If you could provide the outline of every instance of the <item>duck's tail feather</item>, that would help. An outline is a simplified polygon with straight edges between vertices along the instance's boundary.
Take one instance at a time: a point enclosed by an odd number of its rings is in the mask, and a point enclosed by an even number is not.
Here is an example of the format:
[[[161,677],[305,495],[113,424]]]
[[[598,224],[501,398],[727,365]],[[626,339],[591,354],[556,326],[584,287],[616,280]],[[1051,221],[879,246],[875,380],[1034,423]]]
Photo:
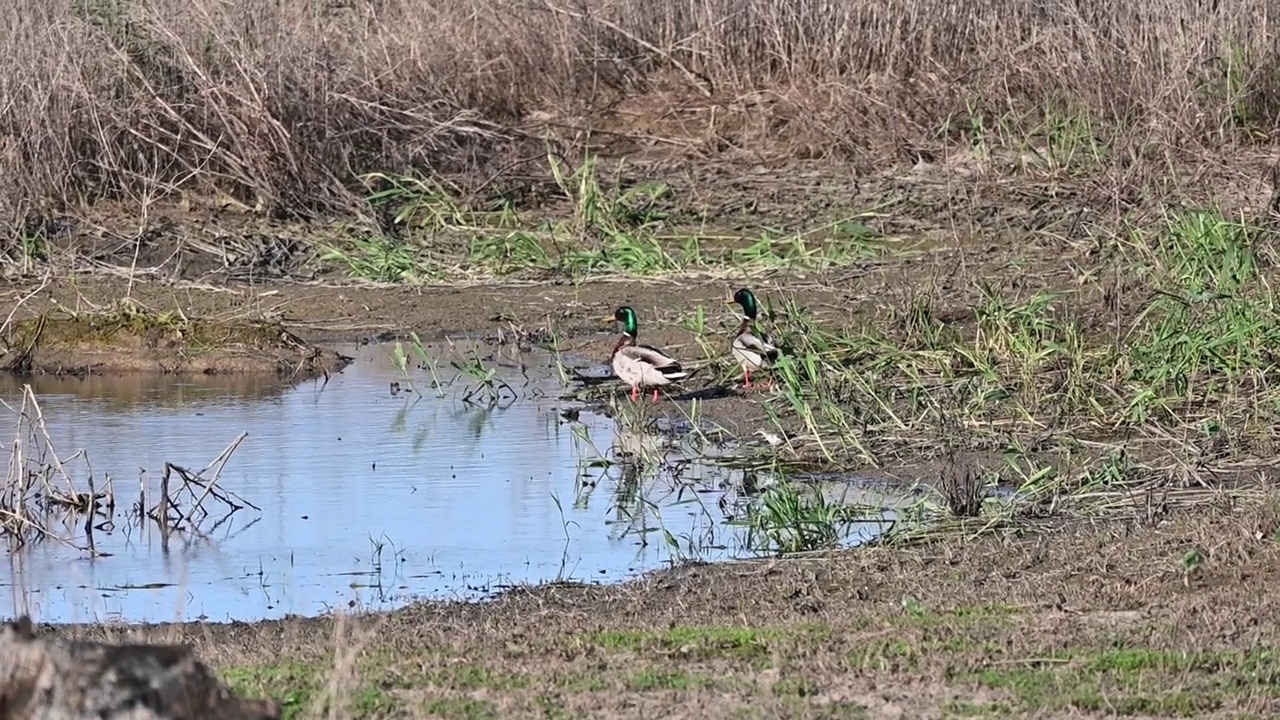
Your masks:
[[[693,372],[686,370],[677,364],[674,364],[658,368],[663,376],[671,380],[678,380],[685,379],[692,376]]]

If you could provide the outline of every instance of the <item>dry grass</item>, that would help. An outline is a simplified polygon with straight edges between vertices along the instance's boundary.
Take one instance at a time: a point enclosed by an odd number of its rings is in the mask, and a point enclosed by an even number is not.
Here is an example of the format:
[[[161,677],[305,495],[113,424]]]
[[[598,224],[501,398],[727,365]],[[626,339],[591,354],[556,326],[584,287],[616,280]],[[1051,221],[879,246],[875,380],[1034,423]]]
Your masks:
[[[762,0],[467,0],[424,7],[405,0],[193,4],[169,0],[74,0],[68,3],[0,0],[0,10],[13,20],[0,29],[0,47],[8,60],[0,72],[0,213],[29,226],[53,210],[107,197],[142,206],[180,190],[203,196],[221,192],[247,205],[285,213],[338,209],[354,200],[358,173],[416,168],[489,186],[548,131],[579,142],[572,128],[593,127],[664,139],[662,145],[704,154],[743,149],[768,155],[827,156],[862,163],[948,159],[953,149],[1006,158],[1010,169],[1032,167],[1057,172],[1093,164],[1111,188],[1150,184],[1194,155],[1214,155],[1270,138],[1280,115],[1280,17],[1265,0],[1139,0],[1122,4],[1093,0],[989,0],[941,5],[914,0],[766,2]]]

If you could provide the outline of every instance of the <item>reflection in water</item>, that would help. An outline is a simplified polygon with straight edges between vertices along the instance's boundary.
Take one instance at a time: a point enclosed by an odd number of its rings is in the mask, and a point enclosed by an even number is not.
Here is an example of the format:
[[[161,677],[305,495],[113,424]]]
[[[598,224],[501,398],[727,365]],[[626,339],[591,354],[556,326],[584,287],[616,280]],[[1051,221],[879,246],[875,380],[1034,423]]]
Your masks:
[[[654,543],[675,557],[708,559],[733,555],[745,550],[740,538],[730,538],[734,530],[724,524],[729,517],[717,501],[727,489],[739,484],[743,471],[726,463],[733,457],[721,455],[727,449],[713,447],[695,433],[685,434],[678,439],[621,416],[615,429],[611,451],[611,463],[600,475],[612,483],[610,536],[618,539],[633,537],[644,546]],[[594,485],[607,484],[598,480]]]
[[[278,396],[288,388],[288,384],[273,376],[237,374],[210,375],[192,374],[178,377],[152,373],[134,373],[111,376],[92,375],[83,378],[42,375],[26,378],[7,373],[0,373],[0,397],[21,398],[23,384],[30,384],[38,397],[44,399],[53,396],[73,396],[81,400],[99,401],[101,407],[119,409],[144,403],[154,408],[182,408],[212,399],[262,399]]]
[[[403,381],[386,346],[366,346],[341,374],[286,389],[271,381],[216,376],[183,381],[154,377],[67,379],[37,378],[34,384],[51,437],[63,456],[85,449],[95,473],[112,475],[119,500],[112,522],[93,534],[100,558],[51,541],[11,554],[0,587],[8,587],[0,612],[57,622],[118,618],[132,621],[206,618],[217,621],[318,613],[355,602],[371,608],[395,606],[414,596],[477,598],[509,584],[567,579],[609,581],[659,567],[677,557],[723,558],[741,551],[741,532],[725,524],[726,493],[740,492],[744,472],[693,458],[709,454],[693,433],[679,442],[649,432],[619,432],[611,420],[582,410],[574,422],[560,414],[574,404],[560,400],[553,359],[539,352],[506,358],[505,365],[523,364],[528,372],[504,375],[521,400],[490,408],[462,403],[466,375],[436,390],[416,372],[421,395],[392,388]],[[221,473],[220,486],[258,506],[237,512],[205,536],[164,534],[127,516],[139,483],[153,483],[167,461],[193,469],[205,468],[241,431],[248,434]],[[5,400],[20,400],[21,382],[4,377]],[[16,419],[0,427],[11,438]],[[71,523],[64,531],[71,536],[82,529]],[[79,483],[86,470],[70,469]]]

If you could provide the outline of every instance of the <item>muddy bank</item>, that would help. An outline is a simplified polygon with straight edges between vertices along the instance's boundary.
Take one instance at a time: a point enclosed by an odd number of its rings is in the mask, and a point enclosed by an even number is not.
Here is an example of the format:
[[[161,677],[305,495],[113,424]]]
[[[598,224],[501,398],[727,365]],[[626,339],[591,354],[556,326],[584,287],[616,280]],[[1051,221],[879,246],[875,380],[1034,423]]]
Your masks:
[[[707,250],[753,244],[768,234],[781,239],[792,233],[803,234],[813,249],[838,244],[841,224],[859,225],[858,237],[886,239],[902,238],[952,244],[962,240],[989,245],[1003,237],[1023,248],[1048,240],[1059,253],[1064,243],[1089,242],[1101,228],[1150,222],[1171,202],[1190,205],[1218,202],[1227,216],[1259,217],[1266,210],[1273,190],[1264,179],[1273,159],[1265,152],[1242,152],[1187,167],[1187,176],[1118,200],[1110,178],[1029,172],[1014,158],[980,160],[967,150],[938,155],[933,162],[920,161],[852,173],[849,164],[820,160],[779,159],[766,162],[751,156],[694,159],[687,156],[644,159],[621,147],[622,152],[599,158],[601,188],[665,187],[644,206],[660,217],[661,236],[675,239],[669,250],[694,237]],[[427,247],[434,256],[446,259],[435,270],[466,267],[479,271],[485,253],[476,244],[475,228],[467,225],[424,232],[390,219],[407,208],[408,198],[368,208],[368,218],[334,214],[309,221],[289,220],[191,194],[180,202],[164,200],[149,205],[145,227],[138,228],[138,207],[102,200],[73,214],[31,215],[26,220],[29,235],[39,239],[42,256],[23,272],[95,267],[150,281],[185,280],[219,285],[229,282],[342,281],[350,277],[340,262],[317,261],[323,250],[380,235],[393,240],[384,251],[402,243]],[[500,202],[520,215],[520,226],[530,230],[573,217],[576,200],[555,183],[550,168],[521,165],[533,173],[499,179],[487,173],[459,180],[464,185],[479,181],[500,193],[440,199],[458,212],[487,209]],[[571,276],[512,260],[497,275],[532,282],[553,278],[572,283]],[[560,249],[556,240],[543,249],[554,253],[584,245],[575,241]],[[475,278],[464,272],[449,279],[464,282]],[[619,208],[628,204],[604,192]]]
[[[337,355],[352,356],[363,342],[417,334],[426,342],[469,336],[495,343],[546,344],[554,341],[562,353],[605,368],[616,337],[614,329],[599,319],[626,303],[640,314],[640,341],[662,347],[686,362],[701,360],[704,353],[686,322],[700,305],[707,310],[709,324],[720,327],[726,356],[736,317],[723,303],[732,285],[719,279],[626,284],[603,282],[577,286],[552,284],[447,288],[320,286],[281,282],[255,288],[233,287],[218,290],[153,283],[134,285],[132,295],[147,307],[180,307],[191,317],[272,315],[305,347],[319,346],[337,350],[304,367],[345,367]],[[54,281],[16,310],[14,326],[31,330],[43,315],[60,313],[59,308],[81,304],[104,305],[123,294],[125,282],[114,278],[82,278],[74,282]],[[850,322],[847,309],[862,292],[828,285],[820,278],[810,278],[801,288],[767,279],[753,285],[760,294],[784,291],[837,326]],[[706,404],[704,418],[721,424],[732,433],[749,435],[767,421],[758,397],[734,392]],[[267,352],[258,352],[258,362],[265,372],[273,372],[298,356],[279,345],[265,344]],[[686,389],[695,393],[712,383],[733,380],[701,373]],[[90,347],[79,347],[81,362],[107,362]],[[131,352],[161,370],[147,354],[157,351],[142,344]],[[658,403],[654,412],[683,416],[669,403]],[[15,331],[9,331],[10,348],[22,349]],[[47,344],[36,353],[36,360],[58,358],[39,354],[55,348]],[[14,288],[7,296],[15,300],[31,290]],[[621,383],[605,385],[622,392]]]
[[[1273,713],[1280,666],[1267,650],[1280,639],[1270,619],[1280,608],[1258,579],[1280,573],[1277,497],[1273,494],[1236,500],[1204,498],[1175,507],[1158,523],[1123,520],[967,540],[957,538],[910,549],[872,548],[815,558],[683,567],[617,586],[553,585],[511,592],[488,604],[426,603],[384,615],[248,623],[133,626],[67,626],[51,630],[68,636],[191,642],[239,692],[284,698],[303,717],[333,679],[341,688],[342,717],[415,717],[427,714],[450,717],[548,717],[558,712],[597,717],[1098,717],[1118,715],[1228,717]]]
[[[300,338],[277,321],[247,318],[217,319],[174,312],[158,313],[124,305],[105,312],[77,313],[54,309],[14,321],[0,339],[0,369],[10,373],[83,376],[93,374],[157,373],[173,375],[195,374],[202,375],[258,374],[296,381],[329,375],[340,370],[351,360],[333,350],[321,348]]]

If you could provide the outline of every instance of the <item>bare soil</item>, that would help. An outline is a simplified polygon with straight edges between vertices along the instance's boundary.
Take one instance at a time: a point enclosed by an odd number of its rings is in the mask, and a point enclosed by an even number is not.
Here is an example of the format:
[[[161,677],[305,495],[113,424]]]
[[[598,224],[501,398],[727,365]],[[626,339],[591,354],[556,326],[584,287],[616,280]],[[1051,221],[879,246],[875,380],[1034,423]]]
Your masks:
[[[1280,605],[1265,579],[1280,573],[1278,497],[1235,500],[1223,495],[1172,510],[1153,522],[1133,518],[1025,531],[907,549],[874,548],[803,559],[681,567],[618,586],[560,585],[513,591],[487,604],[425,603],[387,614],[220,625],[84,626],[57,629],[68,636],[190,643],[242,693],[271,695],[285,701],[286,716],[304,717],[331,701],[352,717],[844,717],[867,718],[1018,717],[1261,717],[1280,711],[1275,617]]]

